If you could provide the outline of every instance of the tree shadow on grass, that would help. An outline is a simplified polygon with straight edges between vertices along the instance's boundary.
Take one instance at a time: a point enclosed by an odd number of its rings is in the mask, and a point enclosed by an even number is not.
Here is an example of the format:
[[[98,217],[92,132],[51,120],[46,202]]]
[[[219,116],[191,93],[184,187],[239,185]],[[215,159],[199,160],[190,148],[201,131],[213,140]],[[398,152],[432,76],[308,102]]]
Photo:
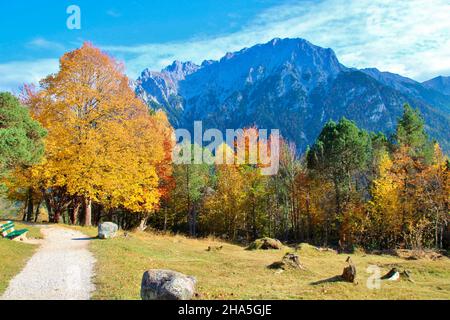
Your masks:
[[[337,275],[330,278],[325,279],[310,283],[310,285],[318,285],[326,283],[344,282],[346,282],[345,281],[341,275]]]

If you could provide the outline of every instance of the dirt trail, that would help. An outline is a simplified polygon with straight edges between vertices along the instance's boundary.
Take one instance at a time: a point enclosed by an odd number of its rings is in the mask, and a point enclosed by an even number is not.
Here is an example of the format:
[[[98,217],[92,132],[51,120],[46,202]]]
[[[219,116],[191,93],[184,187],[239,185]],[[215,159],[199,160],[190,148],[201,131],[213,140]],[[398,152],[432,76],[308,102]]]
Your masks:
[[[42,232],[44,235],[41,246],[28,262],[23,270],[11,280],[8,288],[0,299],[5,300],[88,300],[95,288],[92,281],[95,260],[92,254],[88,251],[89,238],[83,234],[79,232],[63,228],[51,226],[52,227],[42,227]]]

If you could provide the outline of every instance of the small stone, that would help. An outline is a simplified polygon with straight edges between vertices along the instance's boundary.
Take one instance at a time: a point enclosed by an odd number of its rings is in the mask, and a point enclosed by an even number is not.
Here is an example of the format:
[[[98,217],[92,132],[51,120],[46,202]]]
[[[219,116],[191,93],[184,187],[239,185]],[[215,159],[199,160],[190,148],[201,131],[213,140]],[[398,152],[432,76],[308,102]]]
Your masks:
[[[223,248],[223,246],[209,246],[207,250],[208,252],[215,251],[221,251]]]
[[[277,269],[275,272],[275,274],[280,274],[284,272],[284,269]]]
[[[400,279],[400,273],[398,269],[396,268],[392,268],[387,274],[380,278],[383,280],[392,281],[396,281]]]

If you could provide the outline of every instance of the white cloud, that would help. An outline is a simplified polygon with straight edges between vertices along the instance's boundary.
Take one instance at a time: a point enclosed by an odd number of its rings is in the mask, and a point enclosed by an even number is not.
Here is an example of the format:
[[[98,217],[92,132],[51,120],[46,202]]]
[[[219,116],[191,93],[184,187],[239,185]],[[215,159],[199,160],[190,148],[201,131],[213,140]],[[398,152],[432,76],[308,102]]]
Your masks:
[[[106,13],[107,15],[112,17],[115,18],[121,17],[121,13],[113,9],[110,9],[106,11]]]
[[[53,50],[62,51],[66,48],[61,44],[57,42],[50,41],[44,38],[40,37],[38,37],[27,43],[26,46],[29,48],[36,49],[40,49]]]
[[[49,74],[58,71],[59,63],[57,59],[40,59],[42,60],[28,61],[14,61],[0,64],[0,91],[18,91],[19,87],[25,83],[29,84],[32,83],[37,84],[42,79]]]
[[[260,43],[266,42],[276,37],[302,37],[317,45],[334,49],[342,63],[350,67],[376,67],[381,70],[395,72],[422,81],[440,75],[450,75],[450,2],[446,0],[411,0],[407,1],[369,0],[323,0],[294,2],[273,7],[262,12],[242,27],[240,31],[210,38],[193,37],[184,41],[164,43],[152,43],[133,46],[100,46],[119,59],[124,60],[129,77],[134,79],[147,67],[153,70],[158,70],[168,65],[174,60],[192,61],[199,63],[206,59],[219,59],[228,51],[234,51]],[[33,61],[16,61],[0,64],[0,90],[10,90],[17,87],[23,83],[36,82],[50,73],[57,71],[58,63],[57,59],[44,59]],[[44,49],[63,49],[60,44],[41,38],[36,38],[27,45]],[[109,14],[113,15],[118,13],[110,10]]]
[[[271,8],[258,15],[238,32],[211,38],[194,38],[184,41],[169,43],[158,43],[144,44],[130,47],[124,46],[102,46],[107,50],[125,59],[129,76],[134,78],[145,68],[160,69],[172,60],[191,60],[198,63],[205,59],[218,59],[228,51],[235,51],[259,43],[266,42],[275,37],[302,37],[318,45],[334,49],[343,64],[354,67],[373,67],[399,73],[422,81],[439,74],[450,75],[450,21],[448,17],[450,6],[449,0],[412,0],[408,1],[368,0],[355,1],[333,0],[292,2],[291,3]]]

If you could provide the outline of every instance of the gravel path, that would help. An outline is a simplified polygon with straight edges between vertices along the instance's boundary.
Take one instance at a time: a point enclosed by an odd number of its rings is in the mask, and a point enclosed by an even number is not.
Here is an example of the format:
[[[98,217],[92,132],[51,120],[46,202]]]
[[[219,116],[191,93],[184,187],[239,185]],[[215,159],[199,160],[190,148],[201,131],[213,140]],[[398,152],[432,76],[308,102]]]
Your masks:
[[[95,259],[88,250],[89,238],[83,234],[79,232],[67,229],[55,227],[43,227],[41,232],[45,235],[41,246],[28,262],[22,272],[12,279],[5,293],[0,299],[5,300],[88,300],[95,289],[92,280]]]

